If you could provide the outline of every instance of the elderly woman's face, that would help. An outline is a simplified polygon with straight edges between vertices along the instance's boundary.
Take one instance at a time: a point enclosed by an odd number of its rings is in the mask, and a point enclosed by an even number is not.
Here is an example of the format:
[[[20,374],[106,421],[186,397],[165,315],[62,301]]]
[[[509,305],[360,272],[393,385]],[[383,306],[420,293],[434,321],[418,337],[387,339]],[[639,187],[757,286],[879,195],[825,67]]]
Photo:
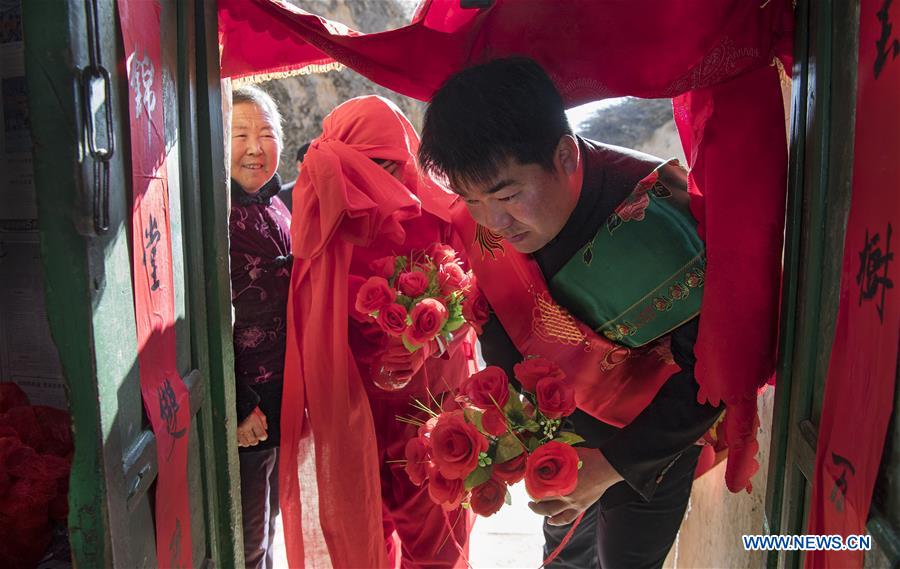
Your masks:
[[[232,112],[231,155],[231,177],[238,182],[247,193],[256,193],[273,177],[278,168],[281,145],[270,116],[254,103],[243,102],[235,105]]]

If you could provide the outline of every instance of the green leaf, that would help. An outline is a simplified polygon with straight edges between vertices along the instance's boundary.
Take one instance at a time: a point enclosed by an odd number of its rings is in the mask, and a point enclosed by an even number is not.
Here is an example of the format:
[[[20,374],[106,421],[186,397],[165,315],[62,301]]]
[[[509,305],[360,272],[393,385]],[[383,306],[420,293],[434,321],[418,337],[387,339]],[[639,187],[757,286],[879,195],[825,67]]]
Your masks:
[[[538,448],[541,444],[540,438],[535,437],[527,439],[526,444],[529,452],[532,452]]]
[[[563,431],[558,434],[554,441],[570,445],[578,444],[579,443],[584,442],[585,439],[573,432]]]
[[[509,391],[510,395],[508,400],[504,407],[504,412],[518,423],[521,424],[525,419],[524,408],[518,393],[510,383]]]
[[[482,416],[482,412],[471,408],[467,408],[464,410],[464,414],[468,422],[473,425],[481,432],[483,432]]]
[[[405,348],[411,353],[415,352],[416,351],[422,347],[420,345],[412,344],[407,340],[406,336],[402,336],[402,342]]]
[[[491,475],[491,467],[478,467],[467,476],[464,482],[464,489],[469,490],[489,480]]]
[[[540,430],[540,426],[537,421],[532,420],[534,419],[530,419],[524,422],[524,428],[530,432],[536,433]]]
[[[408,259],[404,256],[397,256],[395,262],[395,275],[398,274],[404,270],[408,264]]]
[[[455,292],[451,294],[446,303],[451,320],[452,319],[462,318],[463,308],[459,298],[459,295]]]
[[[507,506],[512,504],[512,497],[507,487],[507,489],[505,493],[504,502]]]
[[[398,294],[396,298],[396,302],[405,308],[409,312],[415,300],[405,295]],[[411,324],[411,320],[407,313],[407,325]]]
[[[522,444],[514,434],[506,434],[498,440],[495,461],[498,463],[504,463],[516,457],[526,451]]]
[[[444,326],[444,331],[448,332],[452,332],[460,328],[464,323],[465,325],[465,320],[461,318],[456,319],[448,319]]]

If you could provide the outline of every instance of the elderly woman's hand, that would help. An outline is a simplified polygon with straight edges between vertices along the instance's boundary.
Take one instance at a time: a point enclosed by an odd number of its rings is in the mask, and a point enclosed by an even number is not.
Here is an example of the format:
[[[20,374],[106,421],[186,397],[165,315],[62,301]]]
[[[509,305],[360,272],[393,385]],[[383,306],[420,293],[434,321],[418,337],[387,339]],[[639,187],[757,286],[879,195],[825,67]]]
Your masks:
[[[267,439],[267,422],[265,414],[257,406],[246,419],[245,419],[237,426],[237,432],[238,446],[243,447],[254,446]]]

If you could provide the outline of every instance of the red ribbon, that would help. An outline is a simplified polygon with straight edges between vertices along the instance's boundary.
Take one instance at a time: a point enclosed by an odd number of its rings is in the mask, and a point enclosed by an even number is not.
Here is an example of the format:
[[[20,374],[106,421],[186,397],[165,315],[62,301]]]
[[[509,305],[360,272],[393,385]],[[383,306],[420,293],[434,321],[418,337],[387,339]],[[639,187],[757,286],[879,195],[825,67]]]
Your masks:
[[[177,370],[173,276],[167,176],[160,39],[160,6],[157,0],[132,1],[117,0],[128,76],[133,195],[132,228],[132,248],[135,306],[141,390],[145,408],[157,440],[156,528],[157,564],[161,567],[192,567],[191,527],[187,485],[187,456],[190,418],[189,393]]]

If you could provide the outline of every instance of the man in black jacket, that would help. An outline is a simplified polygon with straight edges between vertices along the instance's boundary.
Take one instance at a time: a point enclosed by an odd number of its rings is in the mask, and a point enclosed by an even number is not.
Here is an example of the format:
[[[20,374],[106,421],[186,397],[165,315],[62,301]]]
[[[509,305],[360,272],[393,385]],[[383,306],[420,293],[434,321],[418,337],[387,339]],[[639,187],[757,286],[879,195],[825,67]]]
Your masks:
[[[474,221],[501,237],[518,252],[530,254],[548,282],[602,230],[639,182],[654,171],[667,172],[661,192],[684,192],[683,176],[674,171],[680,166],[632,151],[575,137],[566,119],[562,99],[546,73],[532,60],[511,58],[472,67],[450,78],[433,97],[424,121],[419,156],[424,168],[447,177],[455,191],[462,197]],[[698,386],[693,375],[695,341],[699,316],[695,313],[668,331],[672,355],[681,370],[670,377],[645,409],[623,429],[611,426],[580,410],[572,417],[573,428],[587,441],[577,450],[583,463],[577,488],[568,496],[531,503],[531,509],[545,517],[545,555],[554,550],[580,512],[587,512],[571,539],[551,567],[661,567],[684,516],[700,448],[694,444],[714,424],[722,409],[697,403]],[[480,338],[486,363],[504,367],[512,378],[512,366],[523,358],[496,317],[491,318]],[[554,299],[578,316],[578,307]]]

